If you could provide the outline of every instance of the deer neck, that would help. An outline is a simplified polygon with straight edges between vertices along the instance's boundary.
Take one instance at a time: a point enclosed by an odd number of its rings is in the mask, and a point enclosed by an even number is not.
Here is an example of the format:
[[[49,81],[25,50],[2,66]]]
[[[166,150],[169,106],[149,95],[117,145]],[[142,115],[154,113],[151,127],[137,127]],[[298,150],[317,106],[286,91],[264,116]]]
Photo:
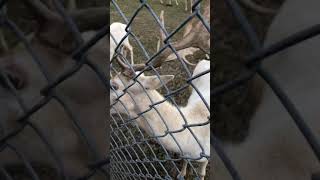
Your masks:
[[[137,106],[138,111],[142,112],[150,108],[150,105],[164,100],[165,99],[160,93],[155,90],[148,90],[147,93],[149,95],[146,95],[146,93],[143,93],[137,96],[136,99]],[[167,101],[163,102],[158,105],[154,106],[159,111],[161,115],[163,114],[167,114],[167,112],[172,112],[172,110],[175,114],[178,113],[176,109],[172,104]]]
[[[144,113],[142,117],[138,119],[138,124],[149,133],[155,132],[155,134],[164,134],[168,127],[171,130],[176,130],[182,127],[182,124],[184,124],[182,117],[177,108],[181,107],[177,107],[166,101],[154,106],[150,111]],[[149,97],[144,93],[135,97],[135,100],[137,104],[135,110],[138,114],[147,110],[150,109],[150,105],[164,100],[163,96],[155,90],[150,90],[146,92],[148,93]],[[187,116],[186,119],[190,119]],[[167,125],[167,127],[165,126],[165,122]],[[151,103],[150,98],[152,101]]]
[[[195,120],[199,123],[203,118],[203,122],[206,122],[209,115],[209,112],[203,102],[201,101],[190,105],[189,103],[186,107],[176,106],[167,101],[166,101],[154,106],[153,109],[143,114],[143,117],[138,120],[139,125],[148,131],[150,131],[150,126],[158,134],[163,134],[166,129],[168,127],[171,130],[176,130],[181,129],[186,120],[188,123],[192,123],[193,120]],[[136,114],[144,112],[149,109],[152,104],[163,101],[165,98],[159,93],[155,90],[150,90],[146,92],[148,93],[149,97],[144,93],[135,97],[135,100],[138,106],[135,108]],[[163,121],[166,121],[167,127],[164,125]],[[151,103],[150,98],[152,101]]]

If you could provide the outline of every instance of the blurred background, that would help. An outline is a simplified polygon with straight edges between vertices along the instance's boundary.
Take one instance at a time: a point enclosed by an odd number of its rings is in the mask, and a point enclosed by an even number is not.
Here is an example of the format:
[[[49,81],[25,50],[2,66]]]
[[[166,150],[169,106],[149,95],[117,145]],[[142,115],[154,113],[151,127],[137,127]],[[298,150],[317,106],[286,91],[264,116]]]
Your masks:
[[[251,51],[248,41],[242,32],[239,25],[228,8],[223,0],[216,0],[213,7],[212,15],[214,43],[213,44],[213,57],[215,65],[214,76],[213,74],[214,87],[218,86],[233,79],[246,70],[243,64],[245,58],[249,56]],[[227,141],[240,142],[247,136],[247,131],[249,127],[249,120],[255,109],[259,104],[263,85],[265,84],[257,77],[243,85],[218,97],[214,97],[213,106],[215,114],[213,119],[214,123],[213,129],[217,137]],[[261,13],[256,12],[240,3],[242,6],[242,10],[259,36],[261,42],[263,42],[265,36],[268,28],[275,14]],[[274,9],[278,9],[285,0],[255,0],[253,1],[262,6]]]

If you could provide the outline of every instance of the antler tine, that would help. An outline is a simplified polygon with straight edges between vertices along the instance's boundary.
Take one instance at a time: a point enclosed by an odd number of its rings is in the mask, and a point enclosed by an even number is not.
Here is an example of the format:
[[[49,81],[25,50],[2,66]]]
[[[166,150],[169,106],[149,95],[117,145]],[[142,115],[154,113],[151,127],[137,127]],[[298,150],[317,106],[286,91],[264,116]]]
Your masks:
[[[160,40],[159,40],[160,42],[158,51],[160,50],[160,46],[163,45],[166,38],[166,36],[163,30],[162,29],[161,27],[159,30],[160,36]],[[158,57],[155,61],[157,62],[152,65],[155,67],[160,67],[162,64],[166,59],[167,58],[162,59],[164,58],[158,59]],[[159,18],[160,18],[160,22],[163,28],[164,27],[165,29],[164,14],[164,10],[161,10]],[[161,54],[158,56],[161,56],[162,52]],[[164,51],[166,51],[165,49]]]
[[[197,47],[202,48],[202,44],[207,41],[205,38],[199,38],[199,36],[201,36],[205,33],[209,34],[208,32],[203,32],[204,28],[201,22],[198,21],[197,23],[192,23],[188,24],[192,27],[189,33],[184,36],[182,40],[179,41],[171,44],[176,51],[178,51],[191,47]],[[168,58],[171,53],[172,55],[172,50],[169,48],[167,48],[158,56],[156,60],[154,60],[154,67],[158,67],[161,66],[164,61]],[[160,30],[160,36],[162,40],[163,43],[165,39],[165,36],[162,30]],[[210,10],[208,5],[206,5],[206,11],[204,16],[207,18],[208,8],[210,14]],[[163,16],[163,12],[161,12],[160,17],[162,20],[163,25],[164,25]],[[183,60],[186,62],[185,58]],[[206,41],[201,41],[204,40]]]
[[[126,76],[130,78],[134,78],[135,76],[135,72],[136,70],[128,64],[124,63],[119,56],[117,59],[117,61],[122,69],[123,72],[122,73]],[[143,69],[145,66],[142,64],[141,64],[137,66],[139,69]],[[141,67],[142,66],[144,67]]]
[[[164,41],[166,37],[164,32],[163,31],[161,27],[160,30],[160,38],[158,42],[157,49],[158,52],[162,43],[163,44]],[[158,58],[156,56],[155,63],[153,63],[153,67],[155,68],[160,67],[165,60],[167,58]],[[134,64],[132,68],[136,71],[140,71],[146,68],[147,67],[143,64]],[[160,13],[160,17],[159,15],[161,25],[164,27],[165,27],[164,18],[164,12],[163,9]],[[164,52],[166,55],[166,57],[167,57],[171,54],[168,54],[168,49],[166,49],[158,56],[161,56],[162,57]]]
[[[161,29],[160,27],[160,35],[157,45],[157,52],[159,51],[162,44],[163,44],[163,40],[165,39],[165,35]],[[164,10],[161,10],[159,18],[160,18],[160,21],[163,27],[164,27]]]
[[[138,71],[143,70],[146,66],[143,64],[135,64],[132,66],[128,65],[125,63],[120,59],[118,59],[118,62],[121,67],[124,71]]]
[[[160,21],[162,26],[165,27],[164,16],[164,10],[162,10],[160,14]],[[160,27],[160,42],[162,42],[162,45],[165,39],[165,35],[162,29]]]

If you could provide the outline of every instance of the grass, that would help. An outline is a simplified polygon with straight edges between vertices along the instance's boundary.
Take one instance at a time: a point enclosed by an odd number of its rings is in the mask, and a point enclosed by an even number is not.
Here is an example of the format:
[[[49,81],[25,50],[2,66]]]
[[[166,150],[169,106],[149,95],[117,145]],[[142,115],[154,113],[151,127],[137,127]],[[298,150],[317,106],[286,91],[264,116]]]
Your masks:
[[[157,48],[157,43],[159,36],[159,26],[151,14],[146,8],[142,8],[135,17],[132,23],[131,30],[141,42],[146,50],[150,58],[156,52]],[[186,12],[183,4],[170,6],[162,5],[158,0],[148,1],[148,3],[158,17],[162,9],[164,12],[165,26],[169,34],[171,32],[190,15],[190,11]],[[168,74],[175,75],[174,81],[168,84],[168,88],[172,91],[177,89],[184,85],[185,85],[188,75],[186,71],[178,61],[175,60],[164,64],[159,70],[159,74]],[[151,142],[142,143],[140,147],[136,146],[128,150],[134,154],[134,150],[138,155],[130,158],[144,159],[144,153],[149,159],[155,156],[163,161],[165,157],[165,150],[155,143]],[[130,20],[140,6],[140,1],[136,0],[118,0],[116,2],[127,18]],[[172,161],[161,163],[153,163],[153,164],[159,172],[158,173],[164,178],[166,173],[162,167],[165,167],[171,177],[176,177],[177,175],[176,169]],[[130,36],[129,40],[134,49],[134,63],[144,63],[147,59],[142,51],[134,39]],[[185,105],[191,92],[191,88],[187,89],[173,96],[178,105]],[[116,9],[110,2],[111,12],[111,22],[119,22],[126,23],[116,10]],[[198,52],[194,54],[194,56],[187,57],[192,63],[196,63],[200,60],[206,58],[203,53]],[[133,138],[138,138],[145,135],[138,131],[134,124],[129,127],[131,132],[135,135]],[[184,29],[181,29],[177,34],[173,36],[173,42],[182,38]],[[155,174],[154,168],[151,164],[143,163],[139,165],[142,165],[146,166],[150,174]],[[194,177],[192,169],[189,167],[186,179],[193,179]],[[131,137],[128,130],[123,129],[124,135],[117,134],[117,136],[121,136]],[[172,158],[179,158],[178,155],[169,153]],[[191,73],[194,67],[188,65],[188,69]],[[166,94],[165,88],[160,90],[161,94]],[[181,165],[178,160],[176,163],[179,169]],[[134,142],[129,140],[129,145]],[[120,141],[124,141],[122,137]],[[209,180],[208,176],[205,177]],[[150,74],[154,74],[151,71]],[[128,157],[130,159],[129,154]]]

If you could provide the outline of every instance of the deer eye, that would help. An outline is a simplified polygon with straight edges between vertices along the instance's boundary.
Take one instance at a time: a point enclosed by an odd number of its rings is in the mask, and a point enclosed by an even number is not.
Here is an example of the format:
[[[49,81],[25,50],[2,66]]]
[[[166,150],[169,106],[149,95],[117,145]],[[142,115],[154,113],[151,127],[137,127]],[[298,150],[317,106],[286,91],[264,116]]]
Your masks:
[[[113,82],[110,83],[111,87],[115,90],[118,90],[119,88],[118,84],[117,84]]]

